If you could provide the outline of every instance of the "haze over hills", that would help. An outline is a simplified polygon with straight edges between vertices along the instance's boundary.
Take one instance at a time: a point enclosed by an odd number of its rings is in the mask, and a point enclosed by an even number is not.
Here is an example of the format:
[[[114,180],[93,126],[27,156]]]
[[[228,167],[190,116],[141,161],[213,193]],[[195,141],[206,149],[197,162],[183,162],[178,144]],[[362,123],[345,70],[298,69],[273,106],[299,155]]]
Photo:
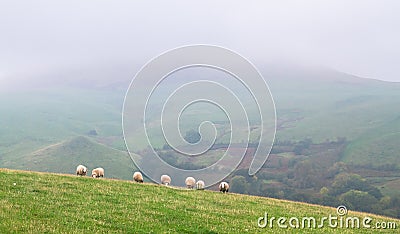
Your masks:
[[[0,1],[0,110],[0,168],[71,174],[71,178],[88,180],[86,185],[115,179],[132,180],[133,173],[139,169],[146,177],[145,181],[158,183],[162,173],[172,176],[172,186],[183,187],[188,176],[204,180],[208,190],[216,190],[219,182],[224,179],[232,186],[229,192],[336,207],[343,204],[350,210],[400,218],[400,72],[399,21],[400,1],[355,0],[351,1],[254,1],[250,2],[206,1],[195,5],[187,1],[171,2],[125,1],[117,3],[109,1],[58,1],[43,0],[34,2]],[[38,203],[27,204],[33,215],[19,216],[20,206],[14,204],[16,196],[7,196],[10,202],[0,200],[6,214],[15,214],[15,221],[28,220],[27,225],[38,225],[38,230],[47,231],[47,221],[60,225],[68,221],[62,209],[53,209],[57,222],[49,221],[45,206],[55,201],[54,208],[66,206],[78,215],[69,202],[81,201],[82,194],[68,191],[71,181],[48,178],[41,188],[17,187],[11,181],[5,189],[15,195],[52,195]],[[199,214],[197,221],[213,223],[201,231],[215,231],[211,227],[219,225],[237,213],[244,214],[245,206],[223,214],[211,207],[217,220],[207,211],[195,213],[176,199],[169,206],[157,197],[142,200],[147,208],[136,224],[148,232],[158,225],[146,225],[149,211],[157,218],[163,209],[180,209],[178,226],[190,220],[190,216]],[[67,230],[84,229],[88,220],[101,230],[104,224],[120,230],[128,215],[117,216],[114,223],[100,217],[103,212],[100,208],[76,217]],[[113,196],[109,189],[121,192],[121,188],[110,186],[103,196],[84,196],[92,202],[112,199],[110,211],[127,214],[125,199],[135,207],[134,191]],[[77,164],[85,164],[90,171],[95,167],[105,167],[106,180],[74,177]],[[255,73],[242,74],[245,62],[232,54],[241,55],[257,68],[268,83],[271,93]],[[164,61],[146,78],[137,82],[131,80],[141,68],[151,68],[149,61]],[[172,71],[167,78],[156,72],[176,62],[195,65]],[[234,75],[212,66],[205,68],[202,64],[226,63],[244,80],[232,79]],[[15,176],[6,176],[9,181],[25,179],[35,181],[45,177],[17,172]],[[223,223],[240,232],[244,232],[239,221],[235,224]],[[248,207],[253,210],[263,202],[249,201]],[[35,223],[40,215],[46,220],[42,223]],[[13,226],[13,219],[6,219],[6,225]],[[131,83],[135,92],[126,92]],[[300,213],[308,210],[300,206]],[[162,190],[149,190],[150,194]],[[75,199],[66,201],[68,195]],[[20,229],[4,229],[8,232]]]
[[[277,113],[277,132],[273,154],[261,171],[262,184],[257,186],[268,188],[261,195],[280,197],[279,188],[275,194],[268,190],[286,183],[289,187],[295,184],[297,177],[291,178],[292,173],[300,172],[297,167],[307,166],[307,161],[322,163],[315,167],[315,171],[326,171],[337,162],[343,162],[350,168],[348,172],[359,174],[382,191],[384,195],[399,196],[400,176],[400,143],[400,83],[387,82],[362,78],[328,69],[303,67],[290,65],[268,65],[260,69],[269,86],[274,99]],[[0,93],[0,167],[51,172],[74,173],[76,164],[85,163],[90,167],[103,166],[108,170],[107,176],[115,178],[130,179],[132,173],[136,170],[133,162],[126,153],[121,124],[121,112],[125,94],[133,75],[125,68],[113,73],[110,65],[108,73],[94,70],[63,72],[62,77],[54,73],[47,74],[43,80],[37,79],[24,82],[24,87],[16,86]],[[331,178],[315,187],[312,194],[318,194],[321,187],[329,187],[332,182]],[[136,138],[137,153],[144,149],[146,139]],[[285,174],[279,179],[267,175],[272,171]],[[200,116],[203,110],[190,110],[188,116]],[[309,187],[303,188],[300,187],[295,190],[310,195]],[[228,140],[225,132],[219,140],[223,143]],[[243,172],[237,171],[227,179],[231,179]],[[283,189],[285,198],[300,199],[288,197],[290,193]],[[241,168],[249,167],[244,163]],[[65,81],[58,82],[60,77]]]
[[[390,137],[397,138],[399,130],[400,84],[396,83],[361,78],[327,69],[312,69],[289,65],[284,66],[267,66],[260,69],[268,83],[276,105],[278,122],[277,140],[292,140],[297,141],[309,138],[316,142],[322,142],[339,137],[344,137],[351,141],[345,159],[354,163],[365,163],[375,159],[376,151],[383,151],[377,145],[390,149],[390,154],[379,153],[383,158],[389,157],[397,163],[398,157],[392,157],[398,146],[396,140],[382,139],[382,137]],[[1,137],[3,144],[18,145],[19,149],[27,153],[35,151],[31,144],[44,147],[61,141],[77,135],[84,135],[92,129],[96,129],[100,137],[119,139],[107,142],[123,151],[120,121],[124,95],[132,77],[126,72],[117,72],[115,76],[109,73],[101,74],[97,71],[90,70],[63,74],[67,78],[60,82],[60,78],[55,75],[51,78],[54,82],[48,82],[49,78],[28,83],[32,90],[19,92],[18,89],[11,93],[4,92],[1,99],[2,125],[2,133]],[[346,157],[355,153],[359,155],[365,155],[362,160],[352,160]],[[24,147],[21,141],[31,142]],[[83,79],[95,75],[91,80]],[[378,133],[386,132],[384,136]],[[386,161],[381,159],[379,163]]]
[[[35,171],[49,171],[61,173],[70,174],[73,172],[77,165],[82,164],[92,169],[97,167],[102,166],[107,170],[107,177],[112,178],[119,178],[127,180],[130,180],[132,176],[132,171],[137,170],[133,164],[127,152],[111,148],[96,142],[84,136],[78,136],[68,140],[41,148],[33,152],[24,155],[17,161],[8,161],[4,166],[8,168],[27,169]]]

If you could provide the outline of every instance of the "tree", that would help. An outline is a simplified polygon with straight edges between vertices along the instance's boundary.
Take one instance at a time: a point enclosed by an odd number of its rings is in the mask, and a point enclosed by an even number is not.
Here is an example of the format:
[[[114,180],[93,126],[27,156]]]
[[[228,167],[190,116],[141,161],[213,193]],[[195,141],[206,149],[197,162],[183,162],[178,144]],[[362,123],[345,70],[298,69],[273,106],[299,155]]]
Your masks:
[[[320,194],[323,195],[327,195],[329,193],[329,189],[326,187],[322,187],[320,190]]]
[[[348,172],[348,168],[346,164],[342,162],[336,162],[333,166],[328,169],[326,173],[326,176],[328,179],[333,178],[337,175],[339,174]]]
[[[351,190],[357,190],[365,192],[377,199],[381,199],[383,196],[381,192],[375,187],[371,185],[364,179],[359,175],[355,174],[345,173],[343,173],[336,176],[334,181],[330,190],[330,194],[334,196],[336,196],[347,192]]]
[[[315,186],[316,182],[318,182],[314,179],[316,178],[316,173],[310,160],[304,160],[297,164],[294,168],[294,185],[299,188],[309,188]]]
[[[304,154],[304,150],[309,149],[312,143],[312,140],[308,138],[306,139],[301,141],[296,144],[293,151],[296,155],[299,155]]]
[[[230,191],[237,193],[246,194],[247,194],[249,189],[249,185],[247,182],[245,177],[241,176],[236,176],[232,178],[230,185]]]
[[[187,132],[186,133],[186,134],[184,138],[186,141],[192,144],[198,143],[200,141],[201,137],[200,133],[197,131],[192,129]]]
[[[353,189],[354,190],[365,191],[363,190],[369,187],[369,185],[364,178],[363,179],[360,175],[347,173],[341,173],[335,177],[334,181],[330,190],[330,193],[335,196],[338,195],[345,193]]]
[[[343,204],[347,206],[348,208],[360,211],[369,212],[371,212],[373,207],[378,201],[376,198],[366,192],[357,190],[351,190],[341,195],[339,199],[343,202]]]

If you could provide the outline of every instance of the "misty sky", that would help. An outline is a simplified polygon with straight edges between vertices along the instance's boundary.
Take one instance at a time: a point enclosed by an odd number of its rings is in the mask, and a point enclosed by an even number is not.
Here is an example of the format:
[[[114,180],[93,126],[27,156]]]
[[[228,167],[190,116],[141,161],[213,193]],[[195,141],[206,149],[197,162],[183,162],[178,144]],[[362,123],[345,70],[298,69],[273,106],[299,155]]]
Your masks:
[[[238,4],[234,4],[230,1],[102,1],[61,0],[24,1],[0,0],[0,86],[16,80],[32,79],[49,74],[61,74],[66,71],[85,69],[97,70],[101,74],[105,68],[114,79],[112,68],[116,67],[133,76],[139,67],[158,54],[175,47],[191,44],[213,44],[229,48],[243,55],[259,67],[266,63],[290,62],[304,65],[321,66],[364,77],[400,82],[400,1],[379,0],[373,1],[364,0],[306,1],[242,1]],[[63,76],[53,76],[56,79]]]

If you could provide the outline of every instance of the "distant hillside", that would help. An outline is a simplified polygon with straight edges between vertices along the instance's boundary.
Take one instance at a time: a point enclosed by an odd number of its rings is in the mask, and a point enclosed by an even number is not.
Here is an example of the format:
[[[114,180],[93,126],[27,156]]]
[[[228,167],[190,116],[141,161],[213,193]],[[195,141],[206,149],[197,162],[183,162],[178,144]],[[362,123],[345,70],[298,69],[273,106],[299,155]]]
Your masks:
[[[130,179],[136,169],[133,162],[130,158],[127,152],[122,151],[110,148],[104,145],[95,142],[87,137],[79,136],[71,139],[47,146],[25,155],[19,158],[17,162],[13,164],[12,161],[5,165],[11,168],[16,168],[36,171],[66,173],[71,174],[75,173],[76,166],[80,164],[87,166],[90,170],[97,167],[101,167],[105,168],[106,176],[110,178],[117,178]]]
[[[278,130],[278,138],[287,139],[296,139],[308,137],[312,138],[316,142],[337,137],[345,137],[352,140],[364,135],[368,130],[381,128],[384,125],[398,118],[400,109],[400,83],[395,83],[379,81],[371,79],[365,79],[334,71],[328,70],[310,70],[292,69],[288,68],[288,71],[274,70],[270,72],[266,72],[266,78],[273,94],[278,114],[278,119],[287,123]]]
[[[309,138],[315,143],[319,143],[344,138],[349,142],[341,160],[356,165],[372,164],[378,166],[389,163],[399,165],[400,144],[398,144],[400,103],[400,83],[393,83],[361,78],[327,69],[302,68],[290,65],[284,66],[267,65],[260,68],[269,85],[276,104],[278,125],[276,140],[298,142]],[[0,93],[0,167],[24,169],[37,169],[56,172],[60,167],[69,168],[73,162],[64,165],[58,164],[35,166],[35,162],[51,162],[42,155],[34,153],[78,136],[88,136],[90,131],[95,130],[97,134],[91,141],[100,143],[105,147],[96,151],[97,157],[108,158],[113,149],[126,150],[122,135],[121,114],[124,97],[131,76],[122,76],[115,80],[109,78],[114,71],[110,68],[110,76],[101,76],[98,81],[94,78],[90,78],[90,85],[80,81],[83,72],[66,72],[63,76],[77,76],[72,83],[55,85],[54,79],[47,87],[43,81],[30,90],[29,87]],[[137,136],[135,148],[139,151],[146,147],[147,140]],[[86,162],[93,161],[93,154],[88,150],[80,160]],[[119,178],[126,178],[127,174],[117,168],[111,168],[117,173],[112,175]],[[203,114],[197,110],[189,116],[200,116]],[[227,141],[227,136],[222,130],[222,141]],[[68,160],[61,160],[60,163],[66,164]],[[44,77],[45,81],[54,77]],[[26,166],[29,161],[32,168]],[[207,118],[210,112],[205,111]],[[126,165],[124,159],[120,163]],[[56,155],[51,152],[46,155]]]
[[[283,69],[278,67],[268,69],[264,72],[274,98],[277,110],[278,125],[277,140],[292,140],[297,141],[308,138],[316,142],[321,142],[345,137],[350,143],[344,154],[343,160],[357,165],[374,164],[380,165],[388,163],[400,165],[399,157],[400,147],[397,140],[399,132],[400,116],[400,83],[387,82],[371,79],[366,79],[347,74],[325,69],[308,70],[303,68],[290,67]]]
[[[232,233],[280,233],[284,232],[295,233],[363,233],[377,231],[374,227],[379,222],[379,226],[400,225],[400,220],[386,218],[370,214],[350,211],[346,216],[338,216],[336,209],[331,208],[281,200],[234,194],[223,194],[218,192],[189,190],[172,188],[150,184],[136,184],[132,182],[115,180],[86,178],[74,176],[6,170],[0,168],[0,198],[0,233],[75,233],[81,232],[102,233]],[[308,228],[308,221],[305,221],[305,228],[301,228],[303,217],[314,217],[318,223],[322,218],[330,216],[337,217],[344,220],[343,228],[330,228],[327,219],[323,228]],[[355,217],[362,220],[365,216],[371,218],[371,229],[361,228],[345,228],[346,219]],[[289,219],[293,217],[299,219],[299,228],[279,228],[277,224],[279,217],[287,218],[285,225],[289,225]],[[259,217],[264,217],[266,211],[269,218],[276,217],[272,227],[259,228],[257,224]],[[394,229],[386,229],[386,233],[393,233]]]
[[[362,165],[378,166],[387,165],[400,165],[400,153],[399,149],[400,129],[400,111],[399,116],[396,118],[383,124],[378,128],[372,129],[350,143],[345,152],[345,155],[343,161],[347,163],[352,163]]]

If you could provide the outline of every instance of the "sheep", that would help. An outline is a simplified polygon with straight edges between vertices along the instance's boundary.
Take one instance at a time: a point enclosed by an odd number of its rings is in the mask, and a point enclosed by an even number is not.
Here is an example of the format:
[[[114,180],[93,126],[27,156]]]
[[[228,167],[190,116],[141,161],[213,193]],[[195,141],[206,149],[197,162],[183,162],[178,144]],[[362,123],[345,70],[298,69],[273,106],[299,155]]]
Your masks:
[[[226,182],[221,182],[219,186],[219,188],[220,192],[227,193],[229,190],[229,184]]]
[[[86,176],[87,172],[87,168],[86,167],[82,165],[78,165],[76,169],[76,175],[81,176]]]
[[[134,181],[139,183],[143,183],[143,177],[141,172],[135,172],[133,175],[133,179]]]
[[[199,190],[204,190],[205,185],[204,181],[200,180],[196,182],[196,189]]]
[[[185,181],[185,183],[187,187],[187,188],[192,189],[193,189],[196,183],[196,180],[192,177],[187,177]]]
[[[98,168],[96,168],[92,170],[92,177],[95,178],[104,177],[104,169],[100,167]]]
[[[170,176],[166,175],[162,175],[161,178],[161,184],[169,186],[167,185],[170,185],[171,181],[171,180]]]

